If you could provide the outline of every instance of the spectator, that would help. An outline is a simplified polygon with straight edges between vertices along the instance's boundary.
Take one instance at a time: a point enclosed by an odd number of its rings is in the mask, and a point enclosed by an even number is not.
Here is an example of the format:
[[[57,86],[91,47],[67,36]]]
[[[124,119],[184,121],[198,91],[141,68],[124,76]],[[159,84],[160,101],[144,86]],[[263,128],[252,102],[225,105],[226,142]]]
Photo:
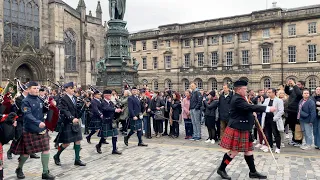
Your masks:
[[[199,141],[201,138],[201,114],[200,116],[201,111],[202,101],[202,97],[200,93],[197,88],[196,83],[192,82],[190,85],[190,87],[192,91],[190,102],[190,113],[193,126],[193,137],[189,140],[194,140]]]

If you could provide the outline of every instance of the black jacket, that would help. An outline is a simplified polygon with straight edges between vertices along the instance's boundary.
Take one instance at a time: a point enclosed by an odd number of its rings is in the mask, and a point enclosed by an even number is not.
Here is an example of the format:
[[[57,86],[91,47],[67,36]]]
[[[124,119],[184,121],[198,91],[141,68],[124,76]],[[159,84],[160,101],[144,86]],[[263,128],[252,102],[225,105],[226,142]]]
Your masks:
[[[150,105],[150,100],[147,96],[146,98],[141,98],[140,101],[141,111],[144,115],[144,116],[148,115],[147,109],[148,111],[149,107],[151,110]],[[144,106],[147,105],[147,107]]]
[[[81,108],[77,107],[77,104],[74,104],[68,95],[64,95],[61,99],[60,106],[60,110],[61,118],[63,118],[63,122],[69,124],[67,123],[72,123],[73,119],[75,118],[79,118],[81,117],[81,113],[77,110]],[[74,95],[73,97],[75,100],[76,102],[76,98]]]
[[[285,92],[288,96],[289,94],[288,105],[288,112],[293,112],[297,113],[300,100],[302,99],[302,92],[299,88],[299,87],[295,85],[291,90],[289,86],[285,86]]]
[[[205,116],[208,116],[216,118],[216,110],[218,107],[219,101],[217,100],[212,101],[209,105],[208,102],[209,101],[204,101],[205,112]]]
[[[202,103],[202,98],[201,94],[198,90],[194,90],[191,95],[190,102],[190,110],[194,109],[199,110],[201,109]]]
[[[165,105],[165,103],[162,98],[158,97],[154,98],[150,101],[150,107],[151,111],[155,112],[157,107],[160,107]]]
[[[180,115],[182,111],[181,101],[177,100],[173,102],[175,103],[171,105],[172,109],[172,119],[175,120],[179,120]]]
[[[226,97],[225,97],[223,92],[219,98],[219,109],[218,107],[219,115],[219,119],[223,121],[228,121],[230,116],[230,104],[233,94],[233,93],[234,92],[230,91],[228,96]]]

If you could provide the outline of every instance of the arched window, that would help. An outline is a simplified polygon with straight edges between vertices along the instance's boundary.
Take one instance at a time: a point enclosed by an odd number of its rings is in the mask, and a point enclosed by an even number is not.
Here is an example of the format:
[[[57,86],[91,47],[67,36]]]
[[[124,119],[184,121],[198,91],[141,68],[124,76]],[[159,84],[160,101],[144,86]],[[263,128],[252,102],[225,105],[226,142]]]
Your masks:
[[[183,80],[183,84],[184,90],[190,89],[189,88],[189,84],[190,86],[189,80],[185,79]]]
[[[153,90],[157,91],[159,89],[158,85],[158,81],[154,80],[156,81],[153,81]]]
[[[168,90],[172,90],[172,84],[171,80],[166,80],[165,83],[165,88],[170,89]]]
[[[4,12],[4,42],[13,46],[18,47],[22,45],[27,42],[31,44],[36,48],[39,48],[40,40],[39,34],[40,30],[39,17],[39,8],[35,0],[33,0],[26,4],[24,1],[12,0],[4,0],[4,4],[3,8]]]
[[[76,71],[77,67],[76,62],[76,42],[75,33],[73,31],[69,30],[64,33],[65,55],[66,63],[66,70],[69,71]]]
[[[309,88],[312,93],[316,90],[317,86],[317,81],[315,77],[310,77],[308,81],[308,86]]]
[[[203,89],[203,81],[201,80],[199,80],[198,79],[197,84],[198,89]]]
[[[263,87],[264,89],[268,89],[271,88],[271,79],[269,78],[265,78],[263,81]]]
[[[211,90],[217,90],[218,88],[217,82],[216,79],[210,79],[209,81],[209,85],[211,85],[210,91]]]

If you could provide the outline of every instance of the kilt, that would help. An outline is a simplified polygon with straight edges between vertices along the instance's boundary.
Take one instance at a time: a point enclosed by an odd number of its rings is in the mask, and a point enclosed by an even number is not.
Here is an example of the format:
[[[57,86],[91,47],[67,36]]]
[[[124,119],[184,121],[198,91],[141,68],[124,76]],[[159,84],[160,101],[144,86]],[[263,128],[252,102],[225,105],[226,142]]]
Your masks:
[[[72,129],[73,124],[64,124],[61,126],[61,130],[57,136],[57,143],[62,143],[67,144],[75,142],[83,140],[82,139],[82,131],[74,132]]]
[[[117,128],[113,128],[112,126],[112,122],[108,122],[106,123],[102,123],[101,129],[100,130],[98,134],[98,137],[113,137],[118,135],[119,133],[118,134],[118,130]]]
[[[130,124],[130,129],[134,131],[141,130],[142,130],[142,120],[141,119],[135,120],[134,121],[131,117],[129,123],[130,123],[129,126]]]
[[[103,121],[101,119],[93,118],[90,120],[89,127],[88,125],[89,130],[94,131],[100,130],[100,129],[102,125],[101,121]]]
[[[232,127],[227,127],[224,132],[224,134],[220,144],[221,147],[232,151],[242,152],[246,152],[251,151],[254,149],[253,144],[254,143],[249,140],[250,136],[250,132],[248,131],[241,131],[236,129],[230,128]]]
[[[4,165],[3,164],[3,146],[1,142],[0,144],[0,166]]]
[[[42,135],[40,134],[31,133],[27,132],[23,132],[22,136],[17,140],[12,142],[11,147],[11,152],[16,155],[28,154],[32,154],[40,152],[48,151],[50,150],[50,146],[49,142],[50,138],[48,132]]]

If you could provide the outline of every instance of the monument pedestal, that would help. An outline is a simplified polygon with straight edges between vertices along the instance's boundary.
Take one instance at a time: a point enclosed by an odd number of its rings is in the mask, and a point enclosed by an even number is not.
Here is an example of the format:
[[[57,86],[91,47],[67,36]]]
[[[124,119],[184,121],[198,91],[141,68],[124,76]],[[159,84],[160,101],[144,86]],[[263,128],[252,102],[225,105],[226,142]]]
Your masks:
[[[131,66],[127,65],[129,60],[131,60],[129,48],[130,48],[129,36],[129,32],[126,28],[126,22],[122,20],[117,19],[113,19],[108,22],[109,27],[105,39],[105,57],[99,61],[97,65],[99,71],[97,81],[97,86],[105,88],[112,89],[121,90],[125,80],[131,86],[138,84],[138,80],[137,69]]]

